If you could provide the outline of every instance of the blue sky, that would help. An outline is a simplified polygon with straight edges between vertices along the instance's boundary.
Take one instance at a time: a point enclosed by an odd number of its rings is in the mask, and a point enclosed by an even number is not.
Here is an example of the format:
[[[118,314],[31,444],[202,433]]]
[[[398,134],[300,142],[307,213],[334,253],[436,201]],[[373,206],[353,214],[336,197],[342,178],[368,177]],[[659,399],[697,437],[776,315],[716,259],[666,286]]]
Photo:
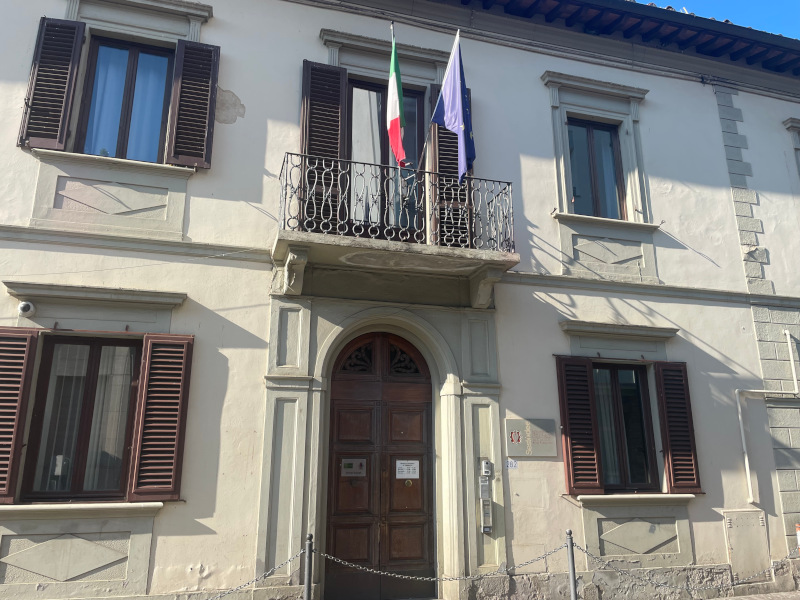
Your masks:
[[[688,12],[704,17],[712,17],[720,21],[727,19],[738,25],[800,39],[800,0],[656,0],[656,4],[661,7],[671,6],[677,10],[681,10],[685,7]],[[636,0],[641,3],[646,0]]]

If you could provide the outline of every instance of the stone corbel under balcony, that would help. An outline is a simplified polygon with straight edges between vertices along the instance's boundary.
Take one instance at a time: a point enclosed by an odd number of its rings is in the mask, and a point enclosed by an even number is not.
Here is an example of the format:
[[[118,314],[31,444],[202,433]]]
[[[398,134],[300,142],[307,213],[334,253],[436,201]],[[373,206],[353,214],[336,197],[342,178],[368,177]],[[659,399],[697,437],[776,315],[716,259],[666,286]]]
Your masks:
[[[468,248],[453,248],[411,243],[294,231],[280,230],[272,247],[272,256],[276,266],[272,287],[272,294],[296,296],[303,294],[308,267],[323,269],[343,269],[349,271],[401,277],[407,276],[420,277],[452,278],[455,286],[461,280],[468,290],[468,304],[474,308],[488,308],[491,303],[494,285],[506,271],[520,262],[520,256],[514,253]]]

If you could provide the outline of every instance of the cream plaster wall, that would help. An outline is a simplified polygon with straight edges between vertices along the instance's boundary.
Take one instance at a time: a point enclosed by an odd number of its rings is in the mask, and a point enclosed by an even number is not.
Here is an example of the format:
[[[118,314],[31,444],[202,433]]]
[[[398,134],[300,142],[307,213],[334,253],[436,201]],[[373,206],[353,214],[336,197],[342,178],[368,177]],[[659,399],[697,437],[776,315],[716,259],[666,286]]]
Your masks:
[[[745,290],[715,98],[711,86],[552,56],[464,38],[465,73],[473,92],[478,176],[513,181],[517,245],[522,258],[519,270],[559,274],[561,259],[557,225],[548,217],[557,202],[549,96],[539,77],[548,70],[649,89],[640,109],[644,169],[648,177],[653,222],[662,224],[654,239],[659,277],[667,284]],[[212,168],[189,178],[184,234],[187,240],[268,248],[279,217],[279,176],[284,152],[298,151],[302,59],[327,62],[327,51],[318,36],[322,27],[383,40],[387,34],[385,21],[281,1],[231,0],[214,5],[214,17],[201,28],[202,41],[221,45],[220,86],[235,93],[247,109],[245,115],[232,124],[216,124]],[[39,162],[14,147],[39,15],[64,16],[65,1],[26,3],[10,14],[12,36],[2,42],[15,50],[0,72],[3,87],[0,138],[7,140],[0,158],[7,174],[2,183],[4,196],[15,200],[0,207],[2,222],[25,225],[30,215],[32,188]],[[399,24],[395,28],[402,43],[448,51],[452,36]],[[789,190],[784,158],[777,162],[765,151],[763,175],[772,183],[764,189]],[[774,138],[766,146],[788,152],[788,135],[781,133],[777,117],[767,130]],[[764,226],[781,236],[791,223],[768,215]],[[792,104],[754,96],[749,101],[779,108],[789,117]]]
[[[116,252],[100,255],[89,249],[14,244],[4,242],[0,244],[0,280],[18,280],[75,285],[133,288],[186,293],[189,299],[173,311],[170,333],[193,334],[195,338],[180,502],[166,504],[155,516],[148,588],[153,593],[232,587],[253,577],[256,555],[254,524],[257,520],[265,394],[264,379],[267,350],[269,268],[264,264],[174,257],[164,262],[164,256]],[[17,301],[0,289],[0,326],[17,326]]]
[[[749,305],[705,302],[676,298],[658,299],[628,294],[615,295],[537,286],[500,284],[496,289],[499,375],[502,383],[501,419],[522,418],[560,419],[554,355],[571,353],[569,337],[557,325],[561,319],[680,328],[678,335],[666,343],[667,360],[687,362],[701,481],[704,493],[687,503],[697,565],[727,563],[722,509],[747,509],[747,493],[734,390],[760,384],[751,310]],[[568,527],[583,537],[580,508],[576,500],[566,494],[562,452],[560,446],[557,459],[518,459],[519,469],[506,471],[509,501],[506,506],[511,560],[518,562],[534,553],[528,540],[558,540]],[[787,553],[782,520],[777,508],[777,490],[766,409],[763,402],[753,401],[745,406],[748,442],[757,505],[767,512],[772,556],[780,559]],[[655,434],[657,453],[661,447],[659,431]],[[655,388],[651,385],[650,394],[655,399]]]
[[[740,92],[736,99],[737,105],[743,112],[744,120],[740,125],[740,131],[748,137],[749,150],[744,151],[745,159],[753,165],[753,175],[750,179],[750,188],[758,193],[758,204],[753,207],[754,216],[762,220],[764,233],[759,236],[759,245],[769,250],[769,262],[764,268],[766,278],[773,280],[777,295],[800,295],[800,278],[797,274],[796,251],[799,240],[797,233],[800,229],[800,176],[790,133],[783,124],[784,120],[800,116],[800,102],[796,103]]]
[[[0,279],[185,292],[190,298],[173,313],[171,332],[197,335],[183,477],[183,503],[168,504],[155,516],[150,592],[161,593],[232,587],[253,577],[264,560],[264,468],[267,394],[263,379],[268,363],[270,273],[264,264],[146,254],[1,242]],[[648,177],[652,221],[662,226],[654,235],[659,277],[666,284],[746,291],[714,93],[710,86],[463,39],[465,71],[473,93],[479,176],[513,181],[519,270],[560,275],[561,261],[557,222],[550,217],[557,195],[549,95],[539,76],[549,70],[649,89],[640,114],[644,168]],[[746,492],[733,389],[759,386],[761,374],[749,304],[502,284],[495,290],[500,420],[517,417],[560,419],[553,354],[570,352],[569,338],[558,328],[558,319],[574,319],[678,327],[681,333],[666,344],[668,359],[688,362],[701,476],[705,492],[687,505],[697,564],[727,563],[721,509],[746,508]],[[191,241],[268,248],[278,225],[278,178],[285,151],[298,152],[302,59],[327,62],[328,52],[318,37],[322,27],[384,40],[389,35],[386,21],[274,0],[216,0],[214,18],[202,27],[201,41],[221,45],[220,86],[235,93],[247,109],[234,124],[216,126],[212,169],[189,177],[184,235]],[[736,99],[746,116],[742,129],[750,140],[754,188],[760,191],[765,244],[773,254],[767,271],[779,294],[799,294],[800,282],[794,274],[792,244],[798,224],[796,203],[800,185],[783,119],[798,115],[798,104],[742,93]],[[67,0],[36,0],[7,11],[0,77],[0,223],[25,226],[31,214],[39,161],[15,145],[39,16],[64,17]],[[574,499],[566,498],[561,450],[557,458],[521,462],[518,470],[503,475],[508,563],[520,563],[559,543],[567,526],[583,536],[581,510]],[[757,501],[767,514],[773,559],[786,554],[764,403],[750,402],[745,409]],[[452,36],[399,23],[395,30],[402,43],[449,51]],[[314,314],[320,339],[334,332],[355,309],[344,300]],[[462,316],[452,311],[428,311],[460,358]],[[16,325],[16,300],[0,293],[0,325]],[[310,485],[307,497],[299,498],[300,506],[324,493]],[[550,571],[564,570],[563,556],[547,562]],[[318,428],[321,390],[316,390]]]

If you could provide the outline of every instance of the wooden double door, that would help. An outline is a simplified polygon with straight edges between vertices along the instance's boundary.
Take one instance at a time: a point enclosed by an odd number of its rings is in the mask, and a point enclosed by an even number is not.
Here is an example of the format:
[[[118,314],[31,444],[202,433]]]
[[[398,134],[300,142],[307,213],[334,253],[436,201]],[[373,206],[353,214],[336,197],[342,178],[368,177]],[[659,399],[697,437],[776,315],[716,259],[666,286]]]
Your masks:
[[[428,368],[419,352],[407,341],[391,334],[373,333],[356,338],[342,352],[335,363],[331,389],[330,452],[327,527],[327,553],[347,561],[379,571],[430,577],[435,575],[433,499],[432,387]],[[436,584],[374,575],[327,560],[324,600],[380,600],[436,597]]]

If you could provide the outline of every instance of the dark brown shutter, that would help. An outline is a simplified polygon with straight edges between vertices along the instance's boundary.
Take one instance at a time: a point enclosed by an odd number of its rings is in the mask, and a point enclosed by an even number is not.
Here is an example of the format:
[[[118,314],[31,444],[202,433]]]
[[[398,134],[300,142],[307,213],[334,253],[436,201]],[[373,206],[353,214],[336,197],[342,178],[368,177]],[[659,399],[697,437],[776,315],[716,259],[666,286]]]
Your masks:
[[[659,362],[655,364],[655,371],[658,395],[659,414],[661,423],[662,439],[668,485],[670,492],[696,493],[701,491],[688,382],[686,364],[682,363]]]
[[[24,426],[26,402],[34,365],[36,344],[38,334],[36,330],[18,328],[0,328],[0,504],[13,503],[16,490],[16,480],[20,459],[19,455]]]
[[[33,148],[64,150],[66,144],[72,101],[74,95],[81,48],[84,36],[84,23],[41,17],[23,115],[18,145]]]
[[[343,68],[303,60],[303,79],[301,121],[301,153],[313,156],[329,159],[345,158],[345,145],[347,116],[346,109],[347,71]]]
[[[557,357],[557,367],[562,428],[562,438],[568,490],[569,494],[600,494],[604,492],[602,480],[601,465],[598,451],[594,392],[591,360],[571,357]]]
[[[432,230],[434,234],[434,242],[441,246],[473,247],[472,215],[472,207],[468,201],[469,185],[456,191],[458,184],[458,136],[453,132],[437,124],[433,125],[432,136],[435,163],[432,169],[438,173],[434,194],[436,201]],[[431,113],[435,110],[441,90],[441,84],[431,84],[430,91]]]
[[[184,436],[189,389],[193,336],[147,334],[144,339],[143,358],[139,387],[133,454],[134,460],[130,500],[179,500]]]
[[[432,135],[434,141],[435,155],[435,164],[433,170],[437,172],[441,175],[454,178],[458,178],[458,138],[456,134],[445,128],[439,125],[432,125],[433,128]],[[441,84],[432,84],[430,88],[431,115],[435,109],[441,90]]]
[[[177,47],[170,106],[167,148],[167,163],[175,165],[210,168],[211,160],[220,51],[220,47],[194,42],[179,40]]]

